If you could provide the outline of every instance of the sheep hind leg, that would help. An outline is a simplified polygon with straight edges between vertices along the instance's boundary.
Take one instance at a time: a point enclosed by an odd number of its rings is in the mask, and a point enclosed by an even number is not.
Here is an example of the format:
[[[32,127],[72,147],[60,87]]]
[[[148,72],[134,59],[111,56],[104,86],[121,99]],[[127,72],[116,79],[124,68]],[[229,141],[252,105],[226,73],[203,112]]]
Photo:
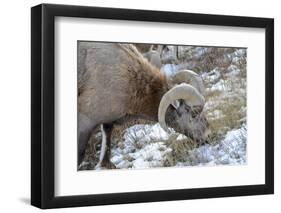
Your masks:
[[[111,151],[111,136],[113,125],[112,123],[101,124],[102,138],[102,142],[100,154],[99,162],[96,167],[96,168],[100,167],[104,167],[110,169],[114,169],[116,168],[114,164],[110,161]]]

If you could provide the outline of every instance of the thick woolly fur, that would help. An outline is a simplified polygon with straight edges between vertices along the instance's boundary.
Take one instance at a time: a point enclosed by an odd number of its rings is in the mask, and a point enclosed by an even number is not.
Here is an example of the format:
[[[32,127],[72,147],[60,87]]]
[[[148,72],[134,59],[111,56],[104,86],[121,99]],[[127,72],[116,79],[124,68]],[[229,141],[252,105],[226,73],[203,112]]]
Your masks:
[[[127,44],[96,43],[80,42],[79,51],[83,53],[85,58],[80,60],[85,62],[84,69],[80,69],[78,77],[79,87],[79,93],[78,104],[79,112],[86,116],[97,125],[102,123],[111,122],[122,119],[124,117],[138,117],[157,121],[157,116],[159,104],[162,97],[169,89],[169,84],[167,78],[155,67],[148,62],[138,51],[133,45]]]

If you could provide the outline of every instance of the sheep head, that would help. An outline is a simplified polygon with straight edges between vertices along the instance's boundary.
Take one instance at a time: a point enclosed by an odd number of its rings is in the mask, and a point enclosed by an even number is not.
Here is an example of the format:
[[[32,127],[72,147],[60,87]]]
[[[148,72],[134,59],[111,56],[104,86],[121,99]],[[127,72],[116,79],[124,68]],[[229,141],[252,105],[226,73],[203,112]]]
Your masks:
[[[172,81],[174,85],[169,91],[164,94],[160,102],[158,113],[158,119],[161,126],[165,131],[169,131],[168,127],[172,127],[175,131],[185,135],[190,138],[199,142],[204,142],[208,140],[209,129],[207,120],[202,112],[205,104],[205,99],[203,95],[205,93],[203,83],[201,78],[197,74],[192,71],[183,70],[179,72],[173,77]]]

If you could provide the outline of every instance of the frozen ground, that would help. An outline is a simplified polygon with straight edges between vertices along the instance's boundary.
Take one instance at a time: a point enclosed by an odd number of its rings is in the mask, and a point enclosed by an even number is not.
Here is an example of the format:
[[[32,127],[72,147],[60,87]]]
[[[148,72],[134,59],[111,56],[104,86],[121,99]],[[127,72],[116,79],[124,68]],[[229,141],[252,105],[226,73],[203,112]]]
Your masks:
[[[172,149],[168,146],[166,142],[174,133],[170,135],[163,131],[159,124],[153,125],[136,125],[126,130],[124,138],[123,146],[117,146],[112,149],[112,156],[111,161],[120,169],[135,168],[139,169],[157,167],[164,167],[165,158],[172,152]],[[179,162],[175,165],[176,167],[187,166],[219,165],[229,165],[246,164],[246,127],[244,124],[241,128],[229,131],[221,141],[214,145],[206,144],[192,150],[187,150],[185,161]],[[183,135],[178,135],[177,138],[183,138]]]

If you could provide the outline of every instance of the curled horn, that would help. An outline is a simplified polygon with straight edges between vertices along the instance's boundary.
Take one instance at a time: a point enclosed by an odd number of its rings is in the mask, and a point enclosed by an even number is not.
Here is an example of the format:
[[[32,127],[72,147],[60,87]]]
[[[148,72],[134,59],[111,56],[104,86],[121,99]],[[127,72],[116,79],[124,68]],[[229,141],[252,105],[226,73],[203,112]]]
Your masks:
[[[167,109],[171,103],[172,103],[176,100],[183,99],[187,105],[191,106],[192,107],[197,106],[195,107],[199,106],[202,110],[205,103],[205,98],[201,95],[197,89],[190,85],[185,83],[182,83],[182,84],[174,86],[174,87],[164,94],[160,102],[158,110],[158,120],[160,124],[161,127],[166,131],[168,131],[167,124],[166,126],[165,116]]]
[[[177,72],[173,77],[173,83],[178,84],[182,83],[186,83],[191,85],[197,89],[204,97],[205,94],[205,90],[203,82],[201,78],[198,74],[193,71],[189,70],[184,70]]]

